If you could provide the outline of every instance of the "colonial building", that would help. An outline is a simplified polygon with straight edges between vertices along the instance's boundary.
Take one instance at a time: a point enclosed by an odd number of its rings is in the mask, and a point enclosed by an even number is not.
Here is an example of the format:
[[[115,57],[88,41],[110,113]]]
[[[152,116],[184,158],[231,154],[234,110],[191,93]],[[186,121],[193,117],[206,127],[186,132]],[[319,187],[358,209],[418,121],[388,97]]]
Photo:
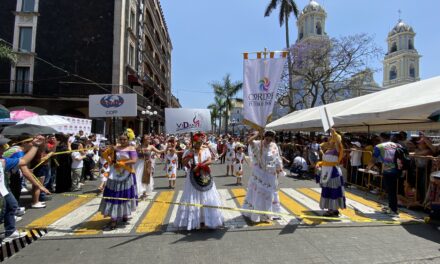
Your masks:
[[[415,33],[412,27],[406,24],[400,19],[394,27],[389,33],[387,38],[388,46],[388,51],[383,62],[383,88],[389,88],[421,80],[420,79],[419,74],[419,60],[420,56],[415,48]]]
[[[73,1],[9,0],[3,2],[0,11],[0,37],[11,44],[18,55],[18,61],[15,65],[5,62],[0,62],[0,103],[9,108],[20,108],[31,107],[40,113],[67,115],[79,117],[88,117],[88,95],[93,94],[118,93],[137,93],[138,117],[118,119],[116,123],[118,132],[125,127],[131,127],[137,132],[160,132],[164,124],[164,108],[171,106],[171,55],[172,45],[159,0],[103,0],[91,1],[81,0]],[[147,109],[154,115],[141,115]]]

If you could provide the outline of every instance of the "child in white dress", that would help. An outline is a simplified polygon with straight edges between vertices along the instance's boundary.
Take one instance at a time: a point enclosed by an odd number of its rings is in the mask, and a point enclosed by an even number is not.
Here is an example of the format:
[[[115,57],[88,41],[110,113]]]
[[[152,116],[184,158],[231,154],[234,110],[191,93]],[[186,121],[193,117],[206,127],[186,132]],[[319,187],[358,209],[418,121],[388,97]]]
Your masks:
[[[177,174],[178,162],[178,157],[175,148],[171,148],[165,156],[166,170],[166,177],[168,178],[169,182],[169,186],[170,190],[175,188],[175,183]]]
[[[243,169],[243,163],[246,161],[244,151],[244,147],[240,144],[236,146],[235,151],[234,171],[234,175],[236,176],[237,180],[236,184],[238,185],[242,185]]]

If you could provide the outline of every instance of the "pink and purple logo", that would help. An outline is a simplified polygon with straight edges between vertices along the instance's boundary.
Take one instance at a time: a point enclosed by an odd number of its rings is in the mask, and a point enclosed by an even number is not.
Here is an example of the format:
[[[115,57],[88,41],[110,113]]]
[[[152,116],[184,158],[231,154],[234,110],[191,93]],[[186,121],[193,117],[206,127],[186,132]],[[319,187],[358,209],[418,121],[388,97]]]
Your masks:
[[[259,85],[260,89],[261,90],[266,92],[269,91],[271,83],[269,79],[266,77],[265,77],[259,81]]]
[[[117,108],[123,105],[124,103],[124,98],[118,95],[107,95],[103,97],[102,97],[100,101],[100,103],[103,107],[108,108]]]

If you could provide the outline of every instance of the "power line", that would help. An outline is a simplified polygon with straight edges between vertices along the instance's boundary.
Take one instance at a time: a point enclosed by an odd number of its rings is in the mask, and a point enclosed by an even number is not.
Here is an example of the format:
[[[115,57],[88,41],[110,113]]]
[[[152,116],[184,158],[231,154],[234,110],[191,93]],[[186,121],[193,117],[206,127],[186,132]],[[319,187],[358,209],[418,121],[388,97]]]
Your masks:
[[[69,71],[50,62],[36,55],[34,55],[35,58],[49,65],[54,68],[66,73],[67,76],[73,76],[86,81],[89,82],[86,84],[92,84],[97,86],[103,90],[110,93],[113,92],[103,87],[104,84],[101,84],[94,81],[85,77],[75,74],[70,73]],[[137,94],[145,99],[149,101],[149,99],[142,94],[138,92],[134,89],[126,85],[122,84],[111,84],[113,86],[125,87],[126,88]],[[13,47],[13,44],[7,41],[2,38],[0,38],[0,42],[1,41]],[[19,51],[26,51],[19,48]],[[109,85],[110,84],[105,84],[105,85]]]

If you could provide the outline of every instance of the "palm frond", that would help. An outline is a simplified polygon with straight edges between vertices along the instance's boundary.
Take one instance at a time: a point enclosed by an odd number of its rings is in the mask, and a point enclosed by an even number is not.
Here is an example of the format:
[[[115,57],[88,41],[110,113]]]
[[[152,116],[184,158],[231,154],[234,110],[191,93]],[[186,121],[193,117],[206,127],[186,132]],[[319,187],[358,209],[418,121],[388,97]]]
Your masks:
[[[271,0],[271,1],[267,7],[266,8],[264,15],[265,17],[270,16],[271,12],[277,8],[278,2],[280,0]]]

